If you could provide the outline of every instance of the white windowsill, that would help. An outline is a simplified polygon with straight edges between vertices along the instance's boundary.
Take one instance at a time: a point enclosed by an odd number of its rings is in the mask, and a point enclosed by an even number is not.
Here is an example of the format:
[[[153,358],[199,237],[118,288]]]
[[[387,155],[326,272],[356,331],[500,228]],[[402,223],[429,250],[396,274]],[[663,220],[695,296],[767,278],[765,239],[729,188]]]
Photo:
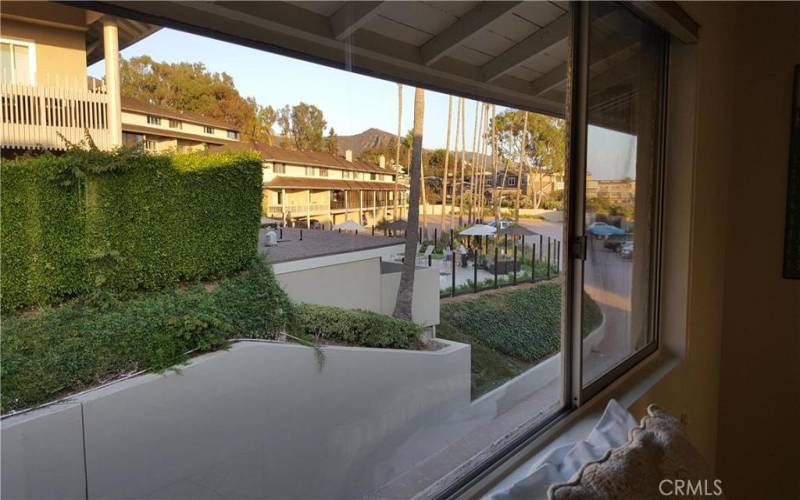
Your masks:
[[[460,494],[458,498],[480,498],[495,492],[506,489],[529,474],[533,467],[545,457],[554,448],[583,439],[588,435],[602,414],[608,401],[613,398],[626,408],[630,408],[662,379],[679,365],[682,360],[676,355],[659,350],[631,369],[581,407],[575,410],[554,424],[530,443],[506,459],[491,472],[470,488]],[[415,498],[430,498],[436,493],[429,490],[421,493]]]

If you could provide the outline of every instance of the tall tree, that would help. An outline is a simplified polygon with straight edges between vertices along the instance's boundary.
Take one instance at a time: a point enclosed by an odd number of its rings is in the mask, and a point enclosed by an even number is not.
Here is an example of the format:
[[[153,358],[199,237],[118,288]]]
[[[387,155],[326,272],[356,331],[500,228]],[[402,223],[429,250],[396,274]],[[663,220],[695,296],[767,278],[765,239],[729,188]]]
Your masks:
[[[295,148],[299,150],[322,151],[324,143],[323,136],[327,123],[324,118],[322,111],[314,105],[301,102],[291,108],[291,134]]]
[[[397,129],[396,148],[394,165],[395,173],[394,194],[396,210],[394,214],[395,218],[402,218],[402,208],[399,203],[399,176],[400,170],[399,165],[401,142],[403,95],[403,85],[398,82],[398,116]]]
[[[325,141],[325,149],[329,154],[336,155],[338,152],[338,140],[333,127],[329,128],[329,133]]]
[[[398,318],[412,320],[412,303],[418,238],[420,189],[420,177],[422,158],[423,126],[424,114],[424,90],[418,87],[415,92],[413,128],[412,160],[409,168],[410,180],[410,194],[407,225],[407,234],[405,244],[404,259],[395,307],[393,315]]]
[[[480,103],[476,100],[475,116],[472,145],[471,166],[470,195],[470,207],[468,220],[470,224],[474,221],[473,216],[475,200],[476,168],[477,157],[476,156],[479,149],[478,137],[479,107]],[[463,191],[462,193],[462,200],[463,198]]]
[[[452,117],[452,96],[448,96],[448,117],[446,133],[446,144],[444,162],[444,167],[442,179],[442,198],[441,203],[440,226],[443,235],[445,231],[445,208],[447,204],[448,168],[449,164],[450,148],[451,123]],[[455,197],[455,188],[453,185],[453,194]]]

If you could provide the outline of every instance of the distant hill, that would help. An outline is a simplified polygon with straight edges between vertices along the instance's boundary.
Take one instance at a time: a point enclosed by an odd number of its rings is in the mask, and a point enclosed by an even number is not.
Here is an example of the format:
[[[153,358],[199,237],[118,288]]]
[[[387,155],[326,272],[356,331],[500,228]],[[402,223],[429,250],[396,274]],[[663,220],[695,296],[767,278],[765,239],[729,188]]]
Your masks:
[[[397,135],[375,128],[370,128],[358,134],[347,136],[338,136],[337,141],[339,153],[344,156],[346,150],[352,150],[354,157],[359,157],[362,152],[366,150],[388,147],[394,143]]]
[[[387,148],[395,143],[396,134],[375,128],[370,128],[358,134],[347,136],[337,136],[337,141],[339,154],[345,156],[345,151],[349,149],[353,151],[354,157],[359,157],[363,151],[381,148]],[[426,149],[424,150],[429,153],[434,150]],[[472,156],[468,151],[468,158]]]

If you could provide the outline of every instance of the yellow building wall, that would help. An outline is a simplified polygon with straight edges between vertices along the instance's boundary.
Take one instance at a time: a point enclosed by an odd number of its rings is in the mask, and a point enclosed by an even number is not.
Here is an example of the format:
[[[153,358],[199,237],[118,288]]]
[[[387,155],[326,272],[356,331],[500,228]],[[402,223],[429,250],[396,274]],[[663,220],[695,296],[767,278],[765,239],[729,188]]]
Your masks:
[[[4,17],[2,23],[0,34],[3,38],[18,39],[35,42],[36,65],[34,80],[37,86],[54,86],[87,89],[87,71],[84,32],[61,28],[34,24]],[[40,4],[40,8],[49,8],[49,4]],[[7,2],[2,6],[5,9]]]

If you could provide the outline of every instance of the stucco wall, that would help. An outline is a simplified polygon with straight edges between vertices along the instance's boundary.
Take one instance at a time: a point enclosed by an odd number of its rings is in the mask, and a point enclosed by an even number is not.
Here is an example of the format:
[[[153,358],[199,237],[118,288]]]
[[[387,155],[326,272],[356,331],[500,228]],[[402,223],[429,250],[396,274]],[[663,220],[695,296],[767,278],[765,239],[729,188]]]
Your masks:
[[[89,499],[140,498],[352,498],[364,496],[420,459],[401,446],[420,430],[470,406],[469,346],[451,343],[436,351],[405,351],[327,347],[321,369],[312,349],[294,345],[242,341],[226,351],[198,357],[178,373],[154,374],[137,377],[76,398],[73,405],[59,410],[42,410],[2,421],[3,457],[2,482],[3,498],[79,498],[87,490]],[[434,449],[446,446],[444,433],[427,438],[425,446]],[[85,440],[85,475],[89,484],[84,485],[82,436]]]
[[[2,19],[2,37],[30,40],[35,41],[36,63],[36,72],[34,78],[37,85],[55,87],[58,82],[58,87],[65,87],[87,89],[87,75],[85,45],[85,36],[83,32],[47,26],[37,25],[10,19]]]
[[[351,309],[363,309],[377,312],[381,312],[380,260],[375,258],[360,261],[333,265],[293,272],[276,274],[277,279],[292,300],[306,303],[327,305]]]
[[[276,272],[277,279],[292,300],[305,303],[326,305],[351,309],[363,309],[386,314],[393,314],[400,277],[400,268],[398,264],[382,263],[378,257],[358,261],[318,267],[292,272]],[[431,326],[439,324],[439,274],[435,268],[420,267],[416,270],[414,293],[412,301],[412,315],[415,322],[423,326]]]

